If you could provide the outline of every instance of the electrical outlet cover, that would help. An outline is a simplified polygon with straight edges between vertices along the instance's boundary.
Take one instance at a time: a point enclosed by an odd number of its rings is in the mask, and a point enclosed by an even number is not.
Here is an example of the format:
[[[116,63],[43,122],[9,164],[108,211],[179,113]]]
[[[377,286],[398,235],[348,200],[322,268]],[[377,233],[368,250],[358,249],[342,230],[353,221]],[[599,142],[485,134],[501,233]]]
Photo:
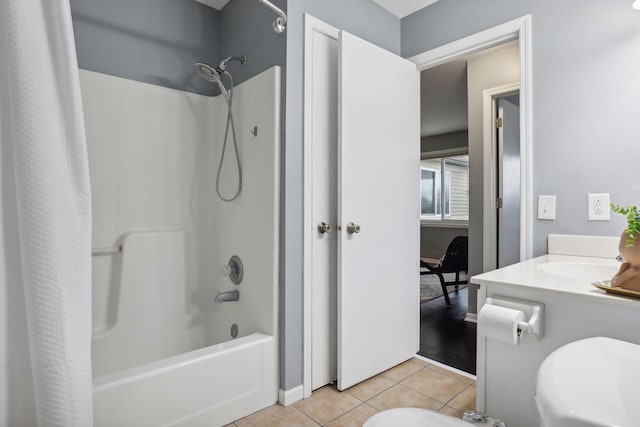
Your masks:
[[[610,197],[609,193],[598,193],[596,194],[588,194],[588,220],[593,221],[610,221]]]

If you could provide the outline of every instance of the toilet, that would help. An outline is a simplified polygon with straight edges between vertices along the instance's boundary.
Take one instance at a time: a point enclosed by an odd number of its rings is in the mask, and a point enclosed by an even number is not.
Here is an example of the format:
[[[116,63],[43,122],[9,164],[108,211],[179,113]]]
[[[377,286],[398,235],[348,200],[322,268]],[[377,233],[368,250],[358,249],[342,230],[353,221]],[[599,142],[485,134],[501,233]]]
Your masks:
[[[599,337],[581,340],[563,346],[551,353],[544,361],[538,371],[535,401],[543,427],[593,427],[640,426],[640,411],[638,411],[638,402],[640,374],[640,346],[609,338]]]
[[[400,426],[405,427],[471,427],[475,425],[477,427],[508,427],[502,421],[493,419],[481,413],[473,412],[465,412],[464,416],[464,420],[441,414],[430,410],[414,408],[397,408],[383,411],[373,416],[366,421],[363,427],[396,427]]]
[[[430,410],[414,408],[397,408],[380,412],[370,418],[364,423],[363,427],[396,427],[400,426],[405,427],[471,427],[472,425],[460,419],[438,413]]]

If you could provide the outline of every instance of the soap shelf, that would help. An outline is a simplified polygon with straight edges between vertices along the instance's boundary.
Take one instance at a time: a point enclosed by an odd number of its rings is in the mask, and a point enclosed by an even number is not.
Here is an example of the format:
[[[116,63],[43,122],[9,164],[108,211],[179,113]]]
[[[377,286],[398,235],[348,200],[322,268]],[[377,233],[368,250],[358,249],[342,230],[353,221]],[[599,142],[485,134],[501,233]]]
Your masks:
[[[612,287],[610,279],[605,281],[592,282],[591,284],[596,287],[603,290],[608,293],[620,295],[635,298],[640,298],[640,292],[635,291],[618,287]]]

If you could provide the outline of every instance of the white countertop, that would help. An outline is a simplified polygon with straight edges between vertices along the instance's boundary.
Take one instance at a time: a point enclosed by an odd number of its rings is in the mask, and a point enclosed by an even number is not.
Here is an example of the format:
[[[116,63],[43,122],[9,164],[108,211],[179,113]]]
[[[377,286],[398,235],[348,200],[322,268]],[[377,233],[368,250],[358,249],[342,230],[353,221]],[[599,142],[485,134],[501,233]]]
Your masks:
[[[538,266],[549,263],[580,263],[612,266],[616,268],[621,264],[614,259],[577,256],[557,255],[545,255],[527,261],[471,277],[471,283],[483,286],[494,285],[562,293],[591,298],[598,298],[602,300],[627,306],[634,303],[640,308],[640,299],[631,298],[607,293],[591,285],[592,281],[610,280],[612,277],[595,277],[591,279],[584,279],[565,277],[541,271]]]

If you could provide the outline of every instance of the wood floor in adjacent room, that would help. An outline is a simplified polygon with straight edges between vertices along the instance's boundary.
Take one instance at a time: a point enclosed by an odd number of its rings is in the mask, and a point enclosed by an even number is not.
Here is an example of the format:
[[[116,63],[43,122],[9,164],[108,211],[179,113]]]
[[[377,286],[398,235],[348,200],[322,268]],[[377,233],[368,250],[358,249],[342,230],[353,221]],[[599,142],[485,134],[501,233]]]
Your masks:
[[[420,350],[418,354],[427,358],[475,375],[476,371],[476,324],[463,321],[467,312],[468,288],[463,289],[456,292],[450,287],[449,294],[452,306],[447,307],[442,296],[421,304],[420,311],[421,315],[420,334]]]

